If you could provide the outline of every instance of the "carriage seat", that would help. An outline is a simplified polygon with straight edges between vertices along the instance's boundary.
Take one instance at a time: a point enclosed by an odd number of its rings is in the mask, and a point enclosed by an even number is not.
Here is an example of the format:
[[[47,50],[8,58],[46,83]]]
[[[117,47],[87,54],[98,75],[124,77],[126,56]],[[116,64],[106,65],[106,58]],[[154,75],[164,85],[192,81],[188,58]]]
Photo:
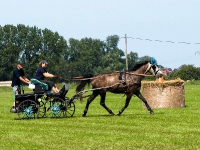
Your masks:
[[[63,86],[59,92],[60,93],[52,93],[49,91],[48,90],[48,85],[45,83],[41,82],[38,80],[33,78],[32,80],[31,78],[31,84],[32,82],[35,86],[34,93],[37,94],[42,94],[46,93],[48,97],[59,97],[63,99],[65,99],[65,97],[69,89],[69,88],[68,84],[63,85]]]
[[[39,81],[39,80],[33,78],[29,81],[31,81],[31,83],[35,85],[35,88],[33,90],[35,94],[43,94],[48,91],[48,85],[45,83]]]

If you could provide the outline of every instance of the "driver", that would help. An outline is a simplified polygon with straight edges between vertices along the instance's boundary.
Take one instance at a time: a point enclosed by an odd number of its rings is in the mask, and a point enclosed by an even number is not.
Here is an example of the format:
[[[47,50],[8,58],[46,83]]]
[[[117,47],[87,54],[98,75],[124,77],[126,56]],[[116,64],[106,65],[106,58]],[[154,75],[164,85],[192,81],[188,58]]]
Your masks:
[[[56,75],[54,75],[50,73],[48,73],[46,69],[44,68],[46,68],[48,63],[47,62],[46,60],[43,60],[39,62],[39,68],[37,69],[35,79],[39,80],[39,81],[47,84],[49,89],[47,90],[51,90],[55,93],[58,93],[59,91],[58,89],[53,82],[46,80],[43,79],[48,78],[60,78]]]

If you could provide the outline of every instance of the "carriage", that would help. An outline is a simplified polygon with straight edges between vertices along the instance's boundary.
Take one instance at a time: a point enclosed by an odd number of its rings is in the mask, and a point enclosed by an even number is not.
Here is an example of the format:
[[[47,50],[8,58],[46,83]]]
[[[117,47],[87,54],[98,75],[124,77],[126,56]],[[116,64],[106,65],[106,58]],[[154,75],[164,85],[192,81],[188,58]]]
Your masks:
[[[17,110],[16,112],[18,115],[19,119],[34,119],[44,117],[49,117],[60,118],[71,117],[73,116],[75,112],[75,108],[74,99],[76,99],[76,95],[71,98],[66,97],[67,91],[68,93],[69,88],[67,84],[64,85],[60,91],[62,91],[62,93],[50,93],[52,92],[46,90],[48,85],[41,83],[35,79],[31,79],[31,82],[34,83],[34,88],[32,93],[28,93],[16,95],[15,98],[15,106]]]

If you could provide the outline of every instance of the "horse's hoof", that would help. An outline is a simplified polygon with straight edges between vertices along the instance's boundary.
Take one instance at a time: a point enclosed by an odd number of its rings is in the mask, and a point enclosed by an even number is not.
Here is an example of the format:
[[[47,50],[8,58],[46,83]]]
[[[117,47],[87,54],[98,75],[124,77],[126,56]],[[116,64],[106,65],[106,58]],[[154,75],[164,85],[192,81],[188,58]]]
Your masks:
[[[83,113],[82,117],[86,117],[85,113],[84,115]]]
[[[117,116],[121,116],[121,114],[117,114]]]
[[[149,113],[152,115],[154,115],[154,112],[152,111]]]

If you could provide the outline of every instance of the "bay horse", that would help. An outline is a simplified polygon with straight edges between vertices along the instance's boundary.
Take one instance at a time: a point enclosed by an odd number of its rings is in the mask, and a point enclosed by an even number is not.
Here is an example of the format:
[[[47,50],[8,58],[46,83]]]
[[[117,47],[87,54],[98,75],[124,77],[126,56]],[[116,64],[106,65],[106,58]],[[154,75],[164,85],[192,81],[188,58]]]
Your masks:
[[[100,105],[104,107],[111,115],[115,115],[112,111],[112,110],[107,107],[105,103],[106,93],[107,92],[109,91],[113,93],[124,93],[126,96],[126,101],[124,106],[119,112],[117,115],[121,115],[123,112],[128,106],[131,99],[134,93],[139,99],[143,101],[150,114],[154,114],[153,110],[151,108],[144,97],[142,95],[140,91],[141,87],[141,83],[142,79],[146,76],[146,73],[150,73],[151,75],[158,76],[162,76],[162,73],[157,66],[147,61],[144,62],[139,64],[138,64],[134,67],[128,71],[119,72],[115,72],[103,74],[100,74],[96,76],[89,74],[84,75],[84,80],[81,80],[81,81],[76,88],[76,92],[78,96],[82,97],[82,95],[81,91],[84,90],[85,85],[88,83],[92,85],[92,93],[87,100],[86,106],[85,108],[82,116],[85,117],[88,111],[89,106],[92,101],[99,95],[100,95]]]

